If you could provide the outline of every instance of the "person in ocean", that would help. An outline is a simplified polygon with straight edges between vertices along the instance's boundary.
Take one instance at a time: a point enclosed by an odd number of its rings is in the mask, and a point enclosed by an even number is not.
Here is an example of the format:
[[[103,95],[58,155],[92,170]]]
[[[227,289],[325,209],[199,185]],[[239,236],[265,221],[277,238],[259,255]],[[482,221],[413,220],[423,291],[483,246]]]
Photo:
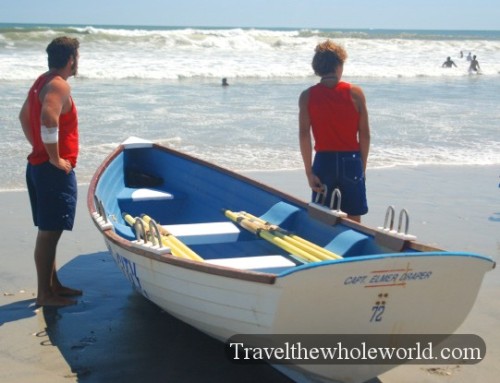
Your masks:
[[[476,73],[480,71],[480,66],[476,57],[476,55],[474,55],[470,63],[469,70],[470,73],[475,72],[477,72]]]
[[[330,205],[333,190],[337,188],[341,191],[341,210],[347,213],[349,219],[360,222],[361,216],[368,212],[365,183],[365,175],[370,144],[370,132],[368,114],[364,93],[360,87],[341,80],[347,54],[344,48],[329,39],[316,46],[312,64],[313,72],[321,78],[319,83],[303,91],[299,99],[299,144],[308,183],[312,191],[312,200],[316,199],[318,193],[323,193],[326,186],[325,204]],[[313,161],[313,147],[311,133],[314,139],[315,156]]]
[[[453,62],[449,56],[448,56],[446,60],[442,65],[442,67],[451,68],[452,66],[457,67],[457,66],[454,62],[454,60]]]
[[[229,83],[227,82],[227,78],[223,78],[222,80],[222,84],[220,84],[224,87],[229,86]]]

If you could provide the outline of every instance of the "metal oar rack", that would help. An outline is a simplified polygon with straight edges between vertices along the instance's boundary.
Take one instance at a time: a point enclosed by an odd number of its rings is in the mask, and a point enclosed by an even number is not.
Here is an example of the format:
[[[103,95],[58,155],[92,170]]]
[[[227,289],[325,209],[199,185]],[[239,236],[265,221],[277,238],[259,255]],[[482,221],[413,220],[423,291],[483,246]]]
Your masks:
[[[377,228],[375,235],[375,239],[378,244],[396,251],[401,251],[407,242],[416,240],[416,236],[408,234],[410,220],[408,211],[404,208],[399,211],[398,224],[397,230],[394,229],[395,217],[395,207],[391,205],[387,207],[383,226]],[[404,221],[404,231],[402,231],[403,225]]]
[[[347,214],[341,210],[341,193],[339,189],[335,188],[331,195],[330,202],[327,206],[326,202],[328,191],[327,185],[323,185],[323,189],[322,192],[316,194],[314,202],[309,203],[308,208],[308,212],[311,217],[329,225],[334,225],[338,223],[341,219],[347,217]],[[335,201],[337,202],[335,205]]]

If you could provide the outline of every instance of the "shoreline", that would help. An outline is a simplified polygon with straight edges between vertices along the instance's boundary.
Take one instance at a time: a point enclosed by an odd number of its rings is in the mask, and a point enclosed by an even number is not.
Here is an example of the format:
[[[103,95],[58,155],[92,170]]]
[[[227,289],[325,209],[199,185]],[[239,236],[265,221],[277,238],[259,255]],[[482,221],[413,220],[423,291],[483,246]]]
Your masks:
[[[483,171],[493,175],[498,174],[498,186],[500,189],[500,164],[477,164],[473,163],[465,164],[457,164],[447,163],[443,164],[429,163],[421,164],[395,164],[383,166],[368,167],[367,172],[369,176],[372,173],[378,174],[381,172],[391,171],[402,172],[418,170],[429,171],[435,170],[441,173],[448,169],[452,172],[457,169],[474,170]],[[273,179],[265,175],[293,174],[291,175],[298,178],[293,180],[298,182],[298,186],[293,188],[298,197],[304,198],[308,196],[305,194],[307,185],[302,185],[300,179],[303,174],[303,167],[276,169],[257,169],[237,170],[225,167],[229,170],[241,174],[250,178],[254,177],[261,178],[263,182],[273,183]],[[0,188],[0,193],[19,192],[27,192],[24,178],[19,185],[4,189]],[[78,187],[88,187],[91,177],[82,181],[78,181]],[[278,181],[278,185],[273,186],[277,188],[285,183]],[[80,168],[76,168],[77,176]],[[195,153],[191,155],[196,157]],[[225,166],[219,165],[223,168]],[[24,177],[24,172],[22,175]]]
[[[0,192],[0,213],[7,224],[0,235],[4,248],[2,252],[0,320],[0,381],[7,383],[22,381],[39,382],[117,382],[196,381],[287,382],[288,380],[269,366],[241,366],[232,364],[225,359],[223,345],[169,316],[132,291],[107,252],[103,240],[91,221],[86,205],[87,185],[79,185],[79,199],[74,231],[64,233],[59,244],[57,259],[61,278],[76,287],[83,287],[84,295],[76,306],[53,310],[35,310],[33,305],[36,288],[35,270],[32,255],[36,231],[32,224],[28,198],[25,191]],[[369,169],[367,173],[367,189],[370,212],[362,218],[366,226],[382,226],[387,205],[394,204],[398,210],[404,206],[410,213],[410,233],[417,235],[417,241],[445,249],[484,254],[498,262],[500,258],[500,190],[498,186],[500,171],[498,166],[476,167],[421,166],[410,168]],[[374,382],[391,383],[451,382],[494,381],[500,374],[500,335],[496,330],[500,323],[500,271],[498,267],[486,275],[477,300],[470,314],[457,333],[468,333],[480,335],[487,343],[487,356],[480,364],[461,366],[434,366],[412,365],[400,366],[378,377]],[[273,172],[243,172],[243,174],[302,199],[308,200],[309,192],[302,170]]]

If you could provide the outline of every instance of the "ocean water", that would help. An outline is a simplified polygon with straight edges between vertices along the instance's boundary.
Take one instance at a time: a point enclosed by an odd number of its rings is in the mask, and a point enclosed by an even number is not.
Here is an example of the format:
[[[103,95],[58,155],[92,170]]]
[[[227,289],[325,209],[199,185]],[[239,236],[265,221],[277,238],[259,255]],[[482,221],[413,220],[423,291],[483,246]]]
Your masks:
[[[302,166],[298,143],[298,97],[301,91],[317,82],[310,65],[315,44],[330,37],[346,47],[349,57],[345,65],[343,79],[361,86],[367,98],[372,136],[369,168],[434,164],[453,166],[482,165],[500,165],[500,31],[304,30],[284,29],[199,28],[9,25],[0,23],[0,128],[3,138],[0,143],[0,190],[24,189],[24,170],[29,150],[18,121],[19,110],[34,79],[47,69],[45,47],[54,37],[64,34],[76,37],[81,41],[79,75],[70,79],[74,99],[79,111],[81,146],[77,172],[78,182],[87,183],[99,164],[117,144],[132,135],[162,143],[237,171],[297,169]],[[466,56],[470,51],[477,56],[482,69],[482,75],[469,75]],[[440,66],[449,55],[459,68],[444,69]],[[222,77],[228,78],[229,87],[220,87]]]

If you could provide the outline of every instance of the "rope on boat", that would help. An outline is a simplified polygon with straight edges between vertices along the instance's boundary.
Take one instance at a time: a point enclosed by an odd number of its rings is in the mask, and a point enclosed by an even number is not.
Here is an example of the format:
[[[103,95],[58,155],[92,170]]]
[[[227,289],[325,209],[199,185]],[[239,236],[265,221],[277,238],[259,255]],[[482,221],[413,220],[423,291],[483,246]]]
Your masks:
[[[262,238],[292,254],[301,258],[307,262],[318,262],[328,260],[341,259],[342,257],[332,252],[287,231],[276,225],[271,224],[246,212],[233,212],[229,210],[224,210],[225,216],[240,226]]]

